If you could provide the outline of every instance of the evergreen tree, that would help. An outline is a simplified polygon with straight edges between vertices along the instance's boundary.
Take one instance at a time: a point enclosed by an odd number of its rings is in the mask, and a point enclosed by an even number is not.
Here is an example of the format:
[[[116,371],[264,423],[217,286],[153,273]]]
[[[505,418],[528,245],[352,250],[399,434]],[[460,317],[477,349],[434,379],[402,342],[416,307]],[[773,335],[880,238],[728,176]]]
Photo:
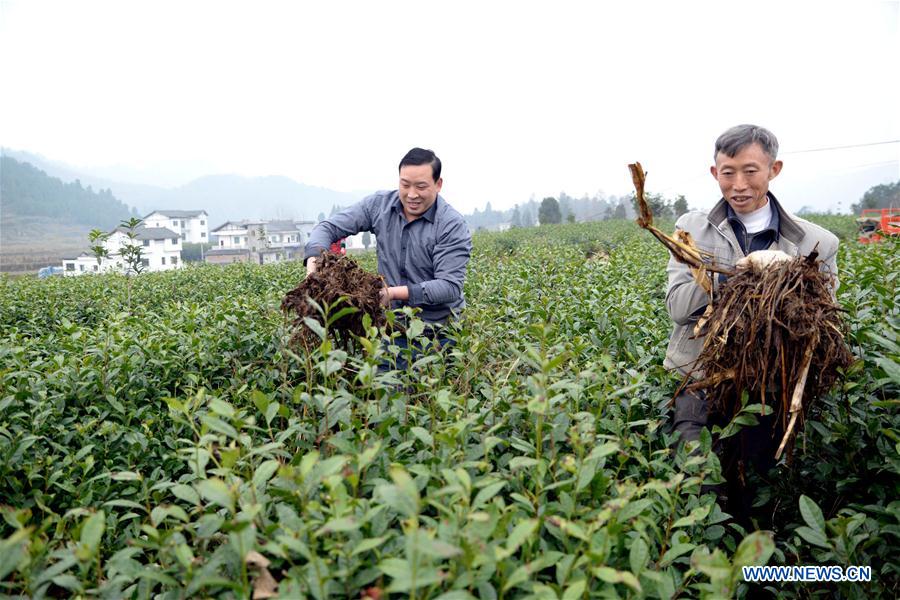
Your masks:
[[[511,220],[511,227],[518,228],[523,226],[522,220],[522,216],[518,204],[516,204],[514,208]]]
[[[863,209],[884,208],[900,208],[900,180],[894,183],[877,185],[867,190],[858,203],[852,204],[851,209],[854,214],[859,214]]]
[[[528,204],[524,207],[523,211],[522,220],[524,227],[532,227],[536,225],[536,221],[537,203],[535,200],[531,199]]]
[[[572,198],[567,195],[564,191],[561,191],[559,195],[559,199],[558,201],[561,218],[560,222],[568,221],[568,216],[572,211],[571,204]]]
[[[540,206],[538,214],[538,220],[541,225],[561,223],[562,219],[558,201],[552,197],[545,197]]]
[[[682,195],[678,195],[673,205],[674,215],[676,219],[689,211],[688,205],[684,196]]]
[[[644,197],[655,219],[656,218],[671,218],[673,214],[673,210],[670,202],[660,194],[645,193]],[[632,193],[632,202],[635,212],[639,212],[637,197]]]

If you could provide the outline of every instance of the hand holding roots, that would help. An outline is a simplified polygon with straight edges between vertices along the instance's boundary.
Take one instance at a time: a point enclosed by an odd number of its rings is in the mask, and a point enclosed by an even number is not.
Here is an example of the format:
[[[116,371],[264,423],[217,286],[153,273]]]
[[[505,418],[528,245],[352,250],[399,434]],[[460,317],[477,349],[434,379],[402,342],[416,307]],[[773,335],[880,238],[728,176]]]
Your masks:
[[[779,424],[785,432],[776,454],[778,459],[789,442],[797,422],[802,420],[814,400],[831,389],[839,376],[839,370],[847,367],[854,360],[845,343],[846,327],[841,318],[841,310],[834,300],[832,275],[821,271],[815,250],[807,257],[766,261],[765,268],[757,268],[757,263],[768,257],[761,255],[748,261],[750,268],[736,271],[717,265],[714,256],[697,248],[689,234],[679,229],[672,238],[654,227],[652,213],[644,197],[645,174],[640,163],[629,164],[640,211],[637,224],[651,233],[668,248],[674,259],[690,267],[695,281],[710,296],[710,303],[695,329],[695,335],[705,335],[704,345],[693,371],[698,379],[687,388],[706,391],[710,410],[731,419],[742,409],[740,401],[745,390],[765,404],[766,391],[780,390]],[[710,275],[713,271],[730,276],[714,295]]]
[[[305,323],[304,318],[311,318],[325,326],[322,316],[309,300],[313,298],[322,308],[331,307],[330,317],[347,306],[353,309],[335,320],[326,328],[336,333],[335,340],[345,346],[351,345],[353,336],[366,336],[363,320],[365,313],[370,316],[372,325],[379,327],[384,325],[386,321],[379,294],[384,287],[382,278],[363,270],[352,258],[325,252],[318,260],[317,269],[308,275],[297,287],[286,294],[281,306],[285,313],[294,312],[297,316],[293,323],[295,330],[291,342],[309,348],[319,345],[318,337]]]

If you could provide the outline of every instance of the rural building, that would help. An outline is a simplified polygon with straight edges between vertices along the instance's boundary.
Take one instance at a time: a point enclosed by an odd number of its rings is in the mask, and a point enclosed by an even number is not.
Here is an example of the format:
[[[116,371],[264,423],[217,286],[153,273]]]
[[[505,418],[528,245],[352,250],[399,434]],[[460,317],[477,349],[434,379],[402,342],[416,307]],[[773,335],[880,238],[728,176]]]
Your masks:
[[[146,227],[167,228],[175,232],[184,243],[210,243],[209,235],[208,216],[206,210],[156,210],[142,219]]]
[[[182,241],[178,233],[168,228],[139,226],[135,230],[136,238],[135,242],[141,245],[143,270],[148,272],[172,270],[182,267],[181,255]],[[113,271],[125,272],[127,268],[121,254],[121,247],[130,243],[127,233],[128,229],[120,227],[109,233],[103,244],[109,256],[101,258],[100,263],[92,253],[84,252],[76,258],[63,258],[63,272],[67,277],[91,273]]]
[[[237,262],[252,262],[260,264],[267,264],[289,259],[302,257],[304,247],[315,224],[313,221],[284,220],[242,220],[240,221],[228,221],[211,232],[213,248],[206,253],[206,262],[219,264]]]

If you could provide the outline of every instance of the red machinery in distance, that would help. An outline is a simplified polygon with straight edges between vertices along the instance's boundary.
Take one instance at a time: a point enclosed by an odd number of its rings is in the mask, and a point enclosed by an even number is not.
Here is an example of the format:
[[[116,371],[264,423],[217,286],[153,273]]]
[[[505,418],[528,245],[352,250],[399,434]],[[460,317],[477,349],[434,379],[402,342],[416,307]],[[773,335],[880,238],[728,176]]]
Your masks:
[[[883,208],[879,209],[863,209],[860,217],[856,219],[859,230],[859,236],[858,241],[864,244],[880,242],[885,236],[900,236],[900,208]]]
[[[332,253],[340,255],[346,255],[346,238],[341,238],[336,241],[332,243],[329,249]]]

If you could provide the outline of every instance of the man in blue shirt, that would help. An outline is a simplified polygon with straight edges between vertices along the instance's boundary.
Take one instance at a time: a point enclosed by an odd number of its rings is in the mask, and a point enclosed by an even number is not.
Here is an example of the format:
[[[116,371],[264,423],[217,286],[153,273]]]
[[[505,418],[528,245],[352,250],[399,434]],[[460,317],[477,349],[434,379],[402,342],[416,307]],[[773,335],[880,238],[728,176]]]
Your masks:
[[[394,308],[405,306],[417,307],[421,310],[420,317],[429,324],[442,325],[459,313],[465,305],[463,289],[466,268],[471,252],[471,235],[464,219],[439,193],[442,187],[441,160],[430,150],[412,148],[399,163],[399,189],[378,192],[321,222],[314,228],[305,247],[305,262],[308,274],[316,271],[316,258],[336,240],[368,230],[376,235],[378,270],[388,284],[382,291],[382,302]]]

